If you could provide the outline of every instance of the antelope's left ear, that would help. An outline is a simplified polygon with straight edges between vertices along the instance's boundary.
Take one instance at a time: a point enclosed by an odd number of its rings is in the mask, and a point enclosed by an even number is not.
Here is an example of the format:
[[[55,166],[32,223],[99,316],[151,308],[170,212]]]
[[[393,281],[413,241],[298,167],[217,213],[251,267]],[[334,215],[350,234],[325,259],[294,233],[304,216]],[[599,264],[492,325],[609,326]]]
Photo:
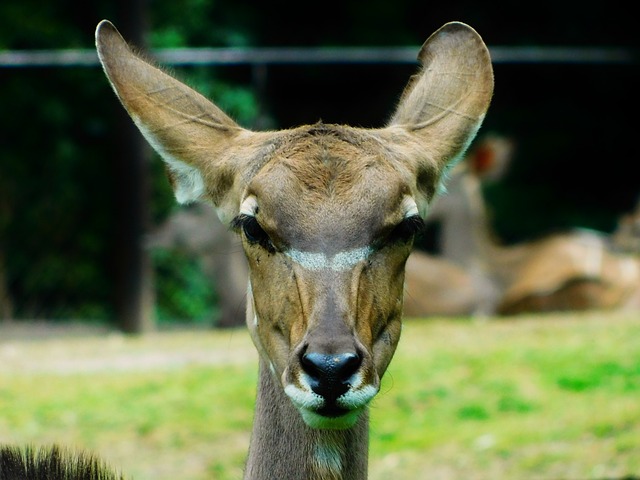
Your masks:
[[[482,39],[474,29],[462,23],[452,22],[443,26],[424,43],[418,58],[422,65],[421,71],[413,77],[405,89],[397,109],[390,122],[390,126],[402,128],[412,139],[412,143],[421,151],[412,156],[420,164],[414,165],[420,179],[420,172],[425,170],[433,172],[434,168],[441,172],[447,166],[462,156],[479,129],[489,105],[493,91],[493,73],[489,52]],[[419,185],[420,189],[431,190],[433,186]]]
[[[189,87],[149,63],[134,53],[113,25],[107,20],[100,22],[96,30],[96,45],[99,57],[108,79],[121,102],[145,138],[161,156],[168,168],[177,200],[182,204],[205,199],[212,200],[221,218],[226,222],[236,214],[239,197],[237,182],[248,176],[249,164],[255,156],[246,153],[255,150],[251,141],[253,134],[238,125],[213,103]]]

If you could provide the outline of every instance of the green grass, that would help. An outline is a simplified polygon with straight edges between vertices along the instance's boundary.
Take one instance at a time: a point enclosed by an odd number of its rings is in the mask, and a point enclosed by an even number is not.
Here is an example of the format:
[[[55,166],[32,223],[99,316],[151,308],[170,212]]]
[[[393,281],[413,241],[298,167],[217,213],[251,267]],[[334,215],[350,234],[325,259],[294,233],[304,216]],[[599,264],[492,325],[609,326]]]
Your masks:
[[[484,323],[456,323],[409,324],[410,340],[402,345],[385,380],[390,389],[381,395],[376,403],[375,411],[396,413],[392,415],[374,415],[374,436],[372,456],[374,460],[394,451],[410,465],[400,478],[429,478],[410,468],[426,455],[433,458],[423,463],[433,471],[446,471],[454,466],[455,473],[444,478],[597,478],[640,474],[640,318],[591,315],[577,318],[553,316]]]
[[[407,320],[399,348],[372,406],[370,466],[370,479],[572,479],[597,479],[640,475],[640,319],[637,314],[591,314],[581,315],[552,315],[504,320]],[[249,438],[256,381],[256,355],[245,331],[162,333],[143,338],[112,337],[0,342],[0,442],[43,444],[54,442],[93,451],[136,480],[240,479]]]

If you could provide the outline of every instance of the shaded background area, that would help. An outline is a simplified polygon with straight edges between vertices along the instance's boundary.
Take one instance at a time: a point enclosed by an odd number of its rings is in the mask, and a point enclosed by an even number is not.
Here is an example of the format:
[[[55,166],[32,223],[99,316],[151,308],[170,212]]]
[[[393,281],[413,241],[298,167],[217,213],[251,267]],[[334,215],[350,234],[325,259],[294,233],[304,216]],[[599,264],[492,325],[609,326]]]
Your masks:
[[[637,28],[630,15],[610,2],[540,2],[526,6],[506,2],[438,4],[411,0],[321,3],[302,8],[286,2],[166,1],[106,2],[6,0],[0,5],[0,50],[92,48],[94,27],[102,18],[110,18],[131,41],[151,47],[342,46],[413,46],[417,48],[436,28],[453,19],[471,24],[491,46],[625,47],[635,53],[636,61],[628,64],[497,63],[495,96],[482,131],[511,136],[519,145],[509,175],[486,191],[493,212],[494,226],[503,242],[510,243],[575,226],[611,232],[619,215],[631,209],[640,194],[635,137],[638,121],[634,111],[639,81]],[[162,222],[175,206],[160,163],[153,155],[129,167],[131,126],[98,67],[56,68],[0,68],[0,318],[82,319],[119,323],[145,306],[131,306],[131,297],[147,296],[160,320],[203,320],[215,315],[215,296],[192,258],[155,255],[155,293],[149,292],[151,279],[129,285],[127,272],[144,274],[147,259],[131,257],[131,239],[141,239],[147,229]],[[175,68],[176,73],[231,113],[242,125],[280,128],[319,121],[365,126],[383,126],[415,66],[390,64],[352,65],[272,65],[261,78],[248,66]],[[138,218],[145,227],[141,232],[122,220]],[[151,198],[147,206],[137,204],[140,198]],[[147,35],[135,27],[146,25]]]

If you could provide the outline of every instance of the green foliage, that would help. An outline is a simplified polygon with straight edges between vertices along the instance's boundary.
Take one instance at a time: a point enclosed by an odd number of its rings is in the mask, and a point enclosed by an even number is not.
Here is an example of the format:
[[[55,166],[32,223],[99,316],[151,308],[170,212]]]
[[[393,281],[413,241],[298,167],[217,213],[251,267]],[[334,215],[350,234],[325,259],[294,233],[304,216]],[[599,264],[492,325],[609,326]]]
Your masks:
[[[91,38],[87,38],[86,33],[91,30],[91,26],[82,24],[82,14],[88,15],[85,21],[89,22],[93,12],[90,6],[78,13],[78,17],[70,17],[69,13],[74,7],[73,0],[62,0],[55,2],[42,2],[38,0],[8,0],[0,3],[0,50],[9,49],[33,49],[89,47],[91,43]]]
[[[109,241],[110,201],[113,181],[107,160],[111,151],[107,140],[108,120],[96,86],[98,71],[69,70],[62,72],[49,72],[45,78],[37,71],[12,72],[3,90],[3,103],[6,111],[21,112],[29,118],[28,129],[9,115],[0,116],[0,128],[12,142],[2,146],[3,160],[0,164],[0,203],[5,207],[0,211],[1,247],[5,249],[10,287],[16,298],[19,316],[100,317],[107,316],[109,284],[99,258],[107,253],[105,247]],[[79,92],[95,98],[95,102],[71,104],[68,99]],[[42,91],[53,92],[39,99],[39,108],[34,108],[34,94]]]
[[[229,47],[246,46],[254,42],[248,26],[250,19],[253,15],[251,10],[241,5],[236,5],[233,9],[219,1],[201,0],[188,0],[188,2],[165,2],[149,11],[153,27],[149,35],[149,42],[151,46],[158,48],[195,47],[209,47],[222,46]],[[189,15],[184,15],[185,11],[189,11]],[[242,21],[238,21],[238,17],[242,17]],[[176,22],[177,17],[180,21]]]
[[[177,320],[188,323],[202,323],[213,325],[217,314],[215,287],[201,270],[197,259],[176,251],[166,250],[154,250],[153,257],[156,273],[157,318],[161,322],[165,323]]]

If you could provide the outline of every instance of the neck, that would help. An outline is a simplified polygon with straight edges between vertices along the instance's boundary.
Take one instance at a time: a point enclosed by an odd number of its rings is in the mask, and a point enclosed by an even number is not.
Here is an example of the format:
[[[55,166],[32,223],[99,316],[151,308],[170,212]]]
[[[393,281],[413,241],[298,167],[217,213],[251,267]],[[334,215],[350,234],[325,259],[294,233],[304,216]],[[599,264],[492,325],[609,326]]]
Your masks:
[[[295,480],[303,478],[307,480],[367,480],[368,443],[368,412],[364,413],[353,428],[342,430],[322,430],[309,428],[261,359],[254,423],[244,480],[271,480],[275,478],[285,480]]]

